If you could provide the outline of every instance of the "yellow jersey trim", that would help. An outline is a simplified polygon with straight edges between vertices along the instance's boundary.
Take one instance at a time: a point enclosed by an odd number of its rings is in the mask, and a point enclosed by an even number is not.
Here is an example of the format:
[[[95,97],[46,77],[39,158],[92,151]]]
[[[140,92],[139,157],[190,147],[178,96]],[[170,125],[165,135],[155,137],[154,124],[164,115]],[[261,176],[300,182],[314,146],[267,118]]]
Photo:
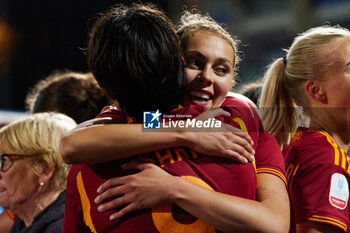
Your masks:
[[[312,216],[308,218],[308,220],[313,221],[326,223],[337,226],[341,228],[345,231],[347,230],[347,225],[344,223],[336,219],[335,219],[328,217],[321,216],[317,215],[312,215]]]
[[[90,208],[91,208],[89,200],[85,189],[81,173],[81,171],[80,170],[76,178],[77,182],[77,187],[80,195],[83,212],[83,216],[85,224],[90,228],[91,232],[96,233],[98,233],[97,232],[93,224],[90,212]]]
[[[270,173],[275,175],[279,177],[285,184],[286,185],[287,185],[287,181],[285,176],[280,171],[270,168],[258,168],[257,171],[258,175],[260,173]]]

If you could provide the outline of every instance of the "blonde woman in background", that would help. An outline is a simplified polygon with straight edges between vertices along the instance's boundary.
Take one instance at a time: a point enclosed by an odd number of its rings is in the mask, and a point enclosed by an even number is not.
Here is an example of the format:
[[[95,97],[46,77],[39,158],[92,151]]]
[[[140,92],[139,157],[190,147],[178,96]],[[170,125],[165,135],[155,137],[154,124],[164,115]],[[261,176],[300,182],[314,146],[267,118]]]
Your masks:
[[[344,151],[349,150],[350,136],[350,101],[349,97],[350,89],[350,33],[346,28],[325,26],[313,28],[296,37],[284,58],[280,58],[273,62],[265,74],[260,106],[262,113],[262,119],[266,130],[274,135],[283,149],[289,186],[289,193],[293,210],[291,232],[346,232],[350,222],[348,202],[349,197],[350,163],[350,158]],[[297,128],[299,119],[299,107],[310,120],[309,128],[303,127]]]
[[[12,211],[18,216],[10,232],[43,232],[48,233],[61,232],[61,228],[64,211],[65,198],[66,178],[69,168],[62,160],[59,150],[60,141],[63,135],[76,126],[74,120],[62,114],[52,113],[39,113],[27,117],[22,120],[11,123],[0,130],[0,205]]]
[[[65,114],[71,117],[78,123],[94,118],[100,112],[102,108],[110,103],[108,99],[103,93],[95,79],[91,73],[84,73],[67,70],[56,70],[47,77],[35,84],[28,93],[25,101],[26,107],[30,114],[41,112],[57,112]],[[17,216],[6,209],[0,214],[0,233],[8,233],[16,217]]]

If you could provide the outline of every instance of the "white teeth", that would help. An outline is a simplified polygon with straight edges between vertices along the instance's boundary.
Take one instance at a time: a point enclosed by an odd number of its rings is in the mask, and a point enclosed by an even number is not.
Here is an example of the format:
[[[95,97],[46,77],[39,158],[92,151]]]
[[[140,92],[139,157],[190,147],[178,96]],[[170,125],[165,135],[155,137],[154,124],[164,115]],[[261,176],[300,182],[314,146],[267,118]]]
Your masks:
[[[191,91],[189,94],[189,95],[197,97],[208,100],[210,99],[210,95],[208,95],[208,94],[196,91]]]

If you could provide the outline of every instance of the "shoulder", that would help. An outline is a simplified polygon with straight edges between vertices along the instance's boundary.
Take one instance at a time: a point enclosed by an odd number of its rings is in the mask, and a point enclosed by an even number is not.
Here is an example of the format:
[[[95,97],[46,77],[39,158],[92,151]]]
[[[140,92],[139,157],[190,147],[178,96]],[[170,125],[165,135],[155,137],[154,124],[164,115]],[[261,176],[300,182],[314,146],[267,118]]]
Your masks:
[[[14,222],[10,231],[10,233],[15,233],[23,231],[21,230],[25,228],[26,228],[26,227],[23,221],[19,218],[17,218]]]
[[[228,94],[226,98],[232,97],[237,99],[238,100],[242,101],[246,103],[249,103],[251,106],[256,108],[257,107],[254,102],[247,97],[241,94],[232,92],[228,92]]]
[[[270,134],[264,131],[259,141],[259,144],[256,151],[255,158],[257,173],[268,173],[276,176],[280,178],[286,184],[285,172],[283,155],[279,146],[275,138]]]
[[[306,128],[298,128],[298,131],[294,135],[292,139],[291,143],[283,152],[285,158],[287,163],[294,161],[294,163],[313,164],[333,164],[336,158],[339,157],[339,154],[342,153],[340,148],[331,136],[327,132],[323,131],[319,131]]]
[[[72,165],[69,171],[67,179],[70,180],[74,179],[74,181],[76,177],[81,170],[83,170],[84,167],[86,167],[86,165]]]
[[[63,220],[65,209],[65,203],[66,193],[64,190],[53,203],[49,206],[40,220],[41,222],[40,226],[41,225],[45,231],[43,232],[51,232],[49,233],[61,232],[61,231]]]
[[[44,232],[43,230],[43,233],[60,233],[62,229],[63,219],[64,218],[59,218],[61,219],[57,219],[49,224],[47,226]]]
[[[222,106],[228,106],[232,105],[238,107],[245,107],[254,108],[256,107],[254,103],[251,100],[244,96],[240,94],[230,92],[230,93],[225,99],[221,105]]]
[[[27,228],[29,230],[25,232],[32,233],[36,232],[51,233],[57,233],[61,232],[64,214],[65,208],[65,192],[62,192],[56,200],[50,205],[36,216],[31,226]]]
[[[104,108],[101,113],[95,118],[105,118],[109,117],[115,120],[117,120],[121,122],[123,122],[125,121],[125,117],[123,116],[123,112],[119,109],[114,106],[111,106]]]
[[[230,96],[226,97],[221,106],[223,109],[231,113],[232,114],[240,114],[248,119],[251,118],[255,119],[256,121],[260,121],[260,118],[254,104],[249,103],[252,101],[248,101],[240,95],[236,94],[235,96]]]
[[[282,164],[283,166],[283,159],[282,152],[279,145],[278,144],[276,139],[270,134],[266,132],[263,132],[260,137],[259,142],[256,153],[256,158],[257,162],[261,162],[267,160],[275,160]]]

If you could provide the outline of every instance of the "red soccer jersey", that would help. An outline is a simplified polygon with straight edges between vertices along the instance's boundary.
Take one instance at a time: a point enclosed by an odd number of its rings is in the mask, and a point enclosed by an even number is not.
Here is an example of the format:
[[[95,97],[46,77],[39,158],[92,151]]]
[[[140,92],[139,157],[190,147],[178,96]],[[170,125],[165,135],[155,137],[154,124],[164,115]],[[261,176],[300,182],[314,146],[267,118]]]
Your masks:
[[[261,136],[255,156],[255,160],[257,172],[257,174],[267,173],[268,174],[274,175],[281,179],[287,187],[284,161],[282,153],[277,141],[271,134],[265,132],[263,136]]]
[[[295,224],[301,223],[307,221],[312,221],[336,226],[346,232],[349,224],[349,206],[348,208],[350,168],[349,165],[350,157],[339,147],[331,136],[326,131],[318,131],[306,128],[300,127],[292,139],[291,143],[283,152],[286,162],[286,167],[288,179],[288,187],[291,200],[292,212],[293,210],[292,219],[291,232],[295,232]]]
[[[112,211],[101,213],[97,211],[97,206],[93,201],[97,195],[96,191],[100,184],[112,177],[130,174],[136,172],[121,170],[119,166],[131,158],[90,166],[81,166],[73,165],[69,174],[66,199],[66,210],[63,227],[63,232],[82,232],[87,225],[92,232],[163,232],[171,229],[175,232],[215,232],[212,227],[186,213],[176,206],[172,205],[137,211],[123,219],[113,221],[107,220]],[[179,176],[206,187],[224,193],[250,199],[255,199],[256,185],[255,171],[252,164],[242,165],[227,159],[217,157],[198,154],[187,148],[171,148],[141,155],[136,158],[141,160],[156,163],[169,173]],[[232,98],[226,104],[226,110],[231,111],[231,117],[220,117],[219,119],[249,132],[254,142],[254,150],[259,151],[257,146],[264,133],[260,120],[254,110],[252,111],[250,106],[240,100]],[[191,106],[178,109],[171,114],[187,115],[194,117],[204,110],[196,106]],[[121,123],[126,123],[120,112],[115,110],[108,110],[100,116],[108,116],[121,120]]]
[[[225,99],[221,106],[225,110],[231,113],[232,118],[226,118],[218,117],[217,119],[241,129],[249,134],[254,142],[258,141],[257,148],[254,148],[256,152],[255,155],[255,161],[252,163],[256,166],[257,174],[267,173],[279,177],[287,186],[283,156],[277,141],[272,135],[264,131],[264,128],[258,114],[252,105],[243,99],[230,96]],[[192,109],[192,116],[197,116],[203,111],[199,107]],[[182,111],[186,111],[186,108],[178,110],[178,113],[182,114]],[[245,125],[247,121],[250,125]],[[233,125],[230,121],[234,121]]]
[[[257,134],[258,138],[258,144],[257,149],[254,148],[256,152],[255,155],[255,161],[254,161],[257,170],[257,174],[267,173],[278,177],[287,185],[285,172],[284,159],[278,143],[274,137],[270,134],[264,131],[263,125],[254,107],[245,101],[236,101],[241,98],[227,97],[221,106],[226,110],[226,107],[238,109],[242,109],[242,111],[251,114],[255,120],[256,129],[260,132]],[[247,130],[243,127],[238,127],[243,130],[247,132]],[[252,132],[249,131],[249,135],[252,136]],[[245,110],[249,107],[249,111]]]

